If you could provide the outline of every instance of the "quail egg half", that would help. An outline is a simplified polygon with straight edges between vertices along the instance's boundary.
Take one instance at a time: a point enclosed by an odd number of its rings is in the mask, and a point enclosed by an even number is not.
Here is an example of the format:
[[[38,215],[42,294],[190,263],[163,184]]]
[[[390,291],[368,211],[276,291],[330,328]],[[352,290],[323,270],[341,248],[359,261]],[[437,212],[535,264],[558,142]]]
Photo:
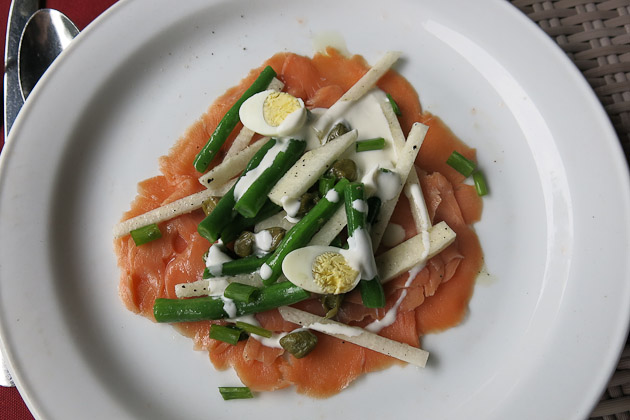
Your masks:
[[[355,288],[360,279],[360,269],[353,264],[351,255],[349,251],[330,246],[308,246],[291,252],[284,259],[282,266],[283,273],[292,283],[309,291],[320,294],[339,294],[348,292]]]
[[[272,90],[267,90],[256,94],[247,99],[241,106],[239,112],[240,119],[244,126],[255,132],[265,136],[289,136],[295,133],[301,129],[305,122],[307,117],[306,109],[302,100],[284,92],[280,92]]]

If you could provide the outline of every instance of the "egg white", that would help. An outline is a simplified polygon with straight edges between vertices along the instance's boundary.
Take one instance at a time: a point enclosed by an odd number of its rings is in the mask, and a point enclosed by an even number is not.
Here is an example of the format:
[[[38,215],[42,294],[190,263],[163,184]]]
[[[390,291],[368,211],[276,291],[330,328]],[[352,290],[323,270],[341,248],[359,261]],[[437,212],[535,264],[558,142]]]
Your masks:
[[[349,251],[335,247],[329,246],[308,246],[293,251],[286,256],[282,264],[282,271],[289,281],[298,286],[313,293],[324,294],[328,293],[313,279],[312,267],[315,260],[319,255],[329,252],[340,254],[350,262],[346,255]],[[355,288],[361,277],[360,272],[353,281],[350,287],[342,292],[346,292]]]
[[[272,126],[265,120],[263,111],[265,101],[269,95],[277,92],[273,90],[267,90],[256,94],[247,99],[241,106],[239,112],[240,119],[244,126],[255,132],[264,136],[289,136],[299,131],[306,121],[307,115],[304,103],[301,98],[296,98],[300,104],[300,108],[287,115],[281,124],[277,126]]]

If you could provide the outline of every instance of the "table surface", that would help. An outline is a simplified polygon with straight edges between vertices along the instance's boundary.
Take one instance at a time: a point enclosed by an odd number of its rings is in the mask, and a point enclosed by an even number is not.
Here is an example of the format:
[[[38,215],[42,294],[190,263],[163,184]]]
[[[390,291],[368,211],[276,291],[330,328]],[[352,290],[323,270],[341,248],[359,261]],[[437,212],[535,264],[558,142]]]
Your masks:
[[[118,0],[91,0],[87,1],[65,0],[46,0],[43,6],[59,10],[68,16],[77,26],[81,30]],[[0,387],[0,419],[15,420],[24,420],[33,418],[16,388],[6,388]],[[524,7],[532,8],[534,13],[545,13],[545,4],[547,13],[551,16],[550,11],[553,6],[552,1],[539,2],[531,0],[512,0],[513,3],[527,13]],[[5,45],[6,26],[11,0],[0,0],[0,28],[1,46]],[[630,0],[619,0],[618,3],[623,3],[623,6],[628,8],[630,13]],[[0,151],[4,143],[4,135],[0,132]],[[546,27],[532,14],[528,13],[530,17],[538,22],[544,28]],[[626,412],[622,417],[615,416],[605,417],[612,419],[623,418],[630,412]],[[587,3],[581,0],[580,4]],[[627,405],[630,409],[630,400]],[[627,90],[630,91],[630,85]]]

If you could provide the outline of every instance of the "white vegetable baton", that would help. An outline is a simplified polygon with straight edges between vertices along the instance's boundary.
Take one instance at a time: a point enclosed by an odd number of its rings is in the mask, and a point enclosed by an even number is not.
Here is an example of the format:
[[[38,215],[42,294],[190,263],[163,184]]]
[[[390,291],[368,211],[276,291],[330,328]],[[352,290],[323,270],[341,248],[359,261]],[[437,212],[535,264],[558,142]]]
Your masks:
[[[263,138],[248,146],[242,150],[234,154],[229,158],[224,159],[221,163],[213,168],[198,179],[201,184],[208,188],[223,184],[229,180],[241,174],[244,170],[248,163],[260,148],[267,142],[268,138]]]
[[[413,168],[415,160],[428,130],[428,126],[420,123],[414,123],[411,129],[407,140],[398,157],[395,170],[401,178],[401,183],[393,194],[391,199],[383,202],[379,214],[378,221],[372,226],[371,236],[374,249],[378,249],[378,247],[397,203],[404,184],[406,182],[409,172]]]
[[[421,233],[407,240],[376,257],[376,263],[382,283],[392,280],[401,274],[408,271],[429,259],[438,254],[448,246],[455,240],[456,236],[455,232],[444,222],[440,222],[429,229],[429,241],[430,245],[427,257],[423,260],[422,256],[424,253],[424,242]]]
[[[321,317],[293,308],[284,306],[279,308],[279,311],[284,320],[318,331],[369,349],[398,359],[420,367],[425,367],[428,359],[429,353],[424,350],[380,336],[357,327],[353,327]]]
[[[268,195],[269,199],[276,204],[281,206],[283,197],[298,199],[314,184],[336,159],[354,143],[358,136],[357,130],[353,130],[319,147],[306,152],[289,170],[277,183]]]
[[[231,188],[235,180],[214,188],[205,190],[180,199],[159,207],[140,215],[119,223],[114,228],[114,237],[117,238],[124,236],[133,230],[152,224],[166,221],[183,214],[189,213],[202,207],[204,201],[213,196],[222,196]]]

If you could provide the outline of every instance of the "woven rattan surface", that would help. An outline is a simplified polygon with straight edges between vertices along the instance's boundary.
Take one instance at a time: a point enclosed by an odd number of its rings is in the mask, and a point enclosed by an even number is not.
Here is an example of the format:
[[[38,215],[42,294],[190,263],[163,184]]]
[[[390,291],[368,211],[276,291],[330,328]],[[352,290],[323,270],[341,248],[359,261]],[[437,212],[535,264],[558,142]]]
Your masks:
[[[577,66],[593,88],[608,114],[616,130],[624,149],[627,158],[630,158],[630,0],[611,0],[599,1],[577,0],[540,1],[528,0],[511,0],[511,3],[533,20],[561,47]],[[630,420],[630,344],[627,343],[616,370],[593,413],[591,418],[611,420]]]

